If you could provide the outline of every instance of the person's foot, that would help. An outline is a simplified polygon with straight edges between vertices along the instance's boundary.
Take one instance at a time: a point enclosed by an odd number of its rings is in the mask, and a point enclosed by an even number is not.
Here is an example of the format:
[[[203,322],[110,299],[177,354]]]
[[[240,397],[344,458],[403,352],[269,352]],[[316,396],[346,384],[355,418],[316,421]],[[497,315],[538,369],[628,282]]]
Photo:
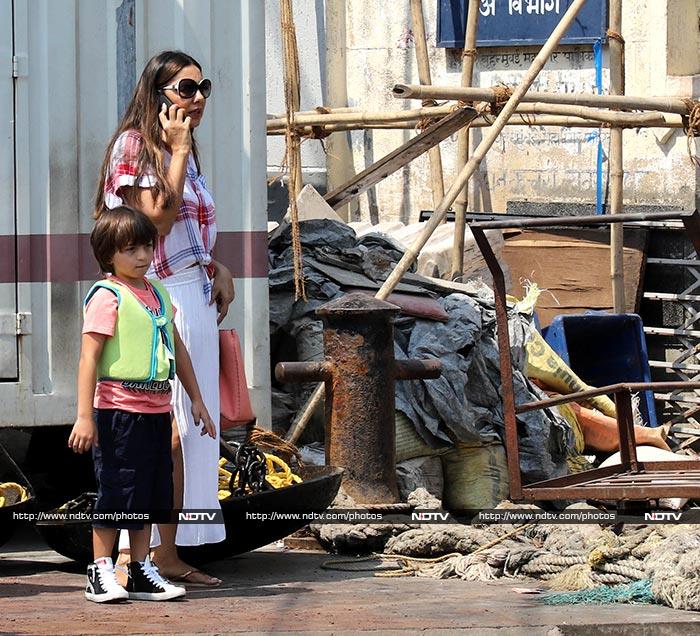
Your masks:
[[[118,583],[123,587],[126,587],[128,579],[128,565],[130,561],[130,552],[119,552],[115,567],[115,572]]]
[[[111,557],[104,557],[87,566],[87,577],[85,593],[86,599],[97,603],[116,602],[125,600],[129,598],[129,594],[117,581]]]
[[[190,565],[179,559],[165,561],[159,558],[158,560],[160,572],[171,581],[182,583],[190,586],[211,587],[215,587],[221,584],[222,580],[216,577],[210,575]]]
[[[196,568],[192,568],[179,574],[169,577],[174,582],[183,583],[188,586],[199,587],[216,587],[222,583],[221,579],[207,574]]]
[[[165,601],[185,596],[186,592],[184,587],[174,585],[161,575],[156,565],[147,556],[144,562],[131,562],[128,566],[129,577],[126,589],[129,599],[140,600]]]

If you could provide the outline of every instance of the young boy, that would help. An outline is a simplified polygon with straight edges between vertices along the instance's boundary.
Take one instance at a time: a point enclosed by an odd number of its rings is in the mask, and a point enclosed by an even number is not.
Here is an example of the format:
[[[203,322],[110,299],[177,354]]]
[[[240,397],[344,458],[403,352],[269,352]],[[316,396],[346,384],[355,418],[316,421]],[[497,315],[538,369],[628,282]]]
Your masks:
[[[157,229],[145,215],[126,206],[101,213],[91,234],[93,252],[107,278],[93,285],[85,300],[83,332],[78,377],[77,417],[67,445],[80,454],[92,448],[99,494],[94,508],[93,535],[94,563],[88,566],[85,596],[89,601],[104,602],[127,599],[167,600],[183,596],[186,589],[174,585],[162,577],[149,555],[151,525],[133,519],[110,519],[109,512],[140,513],[151,511],[170,512],[173,502],[171,445],[170,382],[176,372],[191,400],[194,423],[202,422],[202,433],[215,438],[215,427],[203,402],[188,353],[173,323],[174,311],[168,293],[161,284],[144,277],[152,261]],[[129,529],[131,551],[126,590],[118,584],[111,556],[119,528]]]

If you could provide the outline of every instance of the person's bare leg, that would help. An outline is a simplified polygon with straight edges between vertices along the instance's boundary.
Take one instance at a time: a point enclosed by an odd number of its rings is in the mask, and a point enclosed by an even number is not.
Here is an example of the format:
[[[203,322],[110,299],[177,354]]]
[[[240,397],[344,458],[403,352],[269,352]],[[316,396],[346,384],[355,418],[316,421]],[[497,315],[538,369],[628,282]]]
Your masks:
[[[130,554],[133,561],[138,562],[143,562],[149,553],[151,532],[151,525],[147,524],[142,530],[129,530],[130,550]]]
[[[121,549],[119,551],[117,560],[115,566],[116,577],[120,585],[126,586],[128,577],[127,566],[131,559],[130,549]]]
[[[159,524],[158,528],[161,540],[160,545],[153,549],[153,561],[157,564],[160,571],[163,576],[177,580],[185,573],[189,571],[194,572],[191,576],[192,582],[203,583],[210,585],[217,585],[221,580],[198,571],[180,559],[175,544],[177,529],[177,524]],[[184,494],[184,465],[180,438],[177,424],[173,417],[172,422],[172,449],[173,471],[173,504],[175,509],[182,509]]]
[[[105,557],[112,557],[112,554],[118,530],[115,528],[93,527],[92,537],[93,541],[93,553],[94,559]]]

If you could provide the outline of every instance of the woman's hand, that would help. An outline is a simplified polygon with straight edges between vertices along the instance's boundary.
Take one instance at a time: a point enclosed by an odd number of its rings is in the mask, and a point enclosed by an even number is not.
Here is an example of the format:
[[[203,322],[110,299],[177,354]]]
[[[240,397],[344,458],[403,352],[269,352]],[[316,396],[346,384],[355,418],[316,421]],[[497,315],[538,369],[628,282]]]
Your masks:
[[[200,434],[201,436],[208,434],[211,438],[216,439],[216,428],[201,398],[200,399],[193,401],[191,407],[191,412],[193,417],[194,425],[198,427],[201,421],[202,427]]]
[[[227,315],[229,306],[235,297],[235,293],[231,271],[224,265],[216,261],[212,261],[215,270],[212,288],[210,305],[216,302],[218,311],[217,324],[220,324]]]
[[[163,142],[169,146],[172,154],[180,153],[188,155],[191,149],[192,140],[191,133],[191,120],[190,116],[185,116],[186,112],[183,108],[180,108],[174,104],[168,108],[163,104],[159,113],[159,118],[162,128],[162,136]]]

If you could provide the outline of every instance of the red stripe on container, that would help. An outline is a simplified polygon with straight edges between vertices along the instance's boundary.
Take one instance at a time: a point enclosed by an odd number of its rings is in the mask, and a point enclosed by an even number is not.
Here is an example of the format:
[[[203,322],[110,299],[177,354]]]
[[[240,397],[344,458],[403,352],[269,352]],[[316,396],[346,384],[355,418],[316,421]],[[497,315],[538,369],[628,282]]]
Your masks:
[[[0,283],[9,282],[14,282],[16,277],[15,272],[15,235],[0,235]]]
[[[70,282],[95,280],[101,277],[99,268],[93,256],[89,241],[89,234],[17,235],[17,256],[15,269],[15,235],[0,235],[0,283],[29,282]],[[268,273],[267,244],[267,232],[219,232],[214,256],[229,267],[236,278],[266,278]]]
[[[218,232],[214,253],[214,257],[230,268],[236,278],[268,278],[268,254],[267,250],[268,236],[266,231],[252,231],[250,232]]]

